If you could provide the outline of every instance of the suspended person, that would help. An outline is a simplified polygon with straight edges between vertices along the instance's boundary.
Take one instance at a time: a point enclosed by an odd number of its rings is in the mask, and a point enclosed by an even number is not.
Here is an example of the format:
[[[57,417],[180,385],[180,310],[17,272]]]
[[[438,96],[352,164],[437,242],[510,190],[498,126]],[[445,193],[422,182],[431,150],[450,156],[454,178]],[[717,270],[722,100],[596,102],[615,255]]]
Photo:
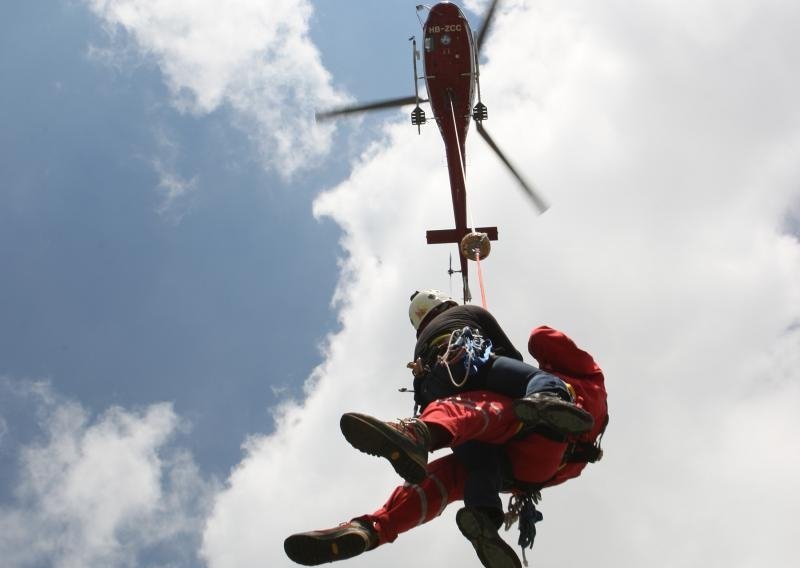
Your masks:
[[[472,390],[488,390],[519,400],[514,406],[529,414],[545,408],[542,419],[553,418],[553,428],[576,432],[587,431],[592,425],[592,416],[573,402],[573,397],[565,382],[552,374],[523,362],[521,354],[514,346],[492,314],[482,307],[474,305],[460,305],[452,298],[439,290],[431,289],[413,293],[409,307],[409,318],[416,331],[416,343],[413,356],[415,361],[408,364],[414,376],[414,392],[416,405],[421,409],[433,400]]]
[[[563,443],[566,437],[588,432],[594,424],[593,416],[578,404],[565,381],[549,372],[523,362],[522,357],[491,313],[479,306],[458,304],[454,299],[439,290],[430,289],[415,293],[410,297],[409,315],[417,340],[414,350],[414,361],[409,364],[414,375],[415,410],[423,409],[434,400],[460,393],[478,390],[487,390],[515,399],[513,406],[519,417],[524,417],[529,426],[548,439]],[[476,440],[456,445],[452,450],[468,472],[465,482],[463,499],[465,507],[497,528],[503,523],[504,513],[499,495],[507,465],[504,451],[486,442]]]
[[[588,409],[593,426],[581,434],[572,408],[541,394],[517,401],[491,392],[471,392],[441,400],[426,401],[415,388],[418,403],[424,409],[420,417],[389,424],[360,414],[344,414],[340,425],[348,441],[361,451],[386,457],[410,485],[398,487],[383,507],[371,515],[364,515],[336,528],[292,535],[284,544],[288,556],[300,564],[313,565],[351,557],[393,540],[401,533],[438,516],[449,502],[464,499],[465,507],[457,513],[457,525],[474,546],[483,565],[492,568],[519,567],[519,558],[496,532],[503,518],[497,491],[511,491],[522,497],[517,503],[527,514],[527,526],[519,544],[531,545],[539,515],[532,503],[539,490],[579,475],[585,464],[599,458],[599,437],[608,420],[602,372],[592,359],[563,334],[543,326],[532,331],[528,349],[551,374],[527,370],[531,377],[546,385],[563,380],[576,406]],[[421,332],[445,311],[461,307],[441,294],[433,294],[423,306],[412,298],[411,318],[422,341],[429,335]],[[488,312],[469,306],[449,314],[455,316],[465,310],[467,319],[480,319],[478,326],[493,337],[502,351],[521,357]],[[454,447],[454,453],[427,465],[427,452],[446,446]],[[415,348],[415,386],[420,387],[425,357]],[[466,379],[486,382],[489,369],[484,366],[482,371]],[[522,376],[519,367],[513,366],[511,378]],[[449,327],[439,322],[429,330]],[[520,416],[527,425],[521,432]],[[449,318],[457,323],[461,316]],[[493,357],[493,365],[502,356]]]

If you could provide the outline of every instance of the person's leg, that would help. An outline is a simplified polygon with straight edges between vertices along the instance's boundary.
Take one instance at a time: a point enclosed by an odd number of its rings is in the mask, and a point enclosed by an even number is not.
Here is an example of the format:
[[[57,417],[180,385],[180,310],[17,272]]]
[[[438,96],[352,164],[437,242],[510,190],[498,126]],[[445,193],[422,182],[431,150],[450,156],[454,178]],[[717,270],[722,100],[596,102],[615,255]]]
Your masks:
[[[464,488],[464,507],[456,514],[456,522],[459,529],[470,542],[483,566],[487,568],[521,568],[520,560],[513,548],[501,537],[498,531],[503,524],[505,516],[499,494],[506,481],[510,479],[512,469],[505,452],[505,446],[495,445],[473,440],[453,448],[454,453],[464,466],[467,472]]]
[[[435,401],[429,405],[418,418],[422,422],[431,430],[445,431],[448,435],[441,437],[446,440],[446,446],[455,447],[472,440],[493,444],[502,444],[517,434],[521,426],[512,408],[512,399],[493,392],[483,391],[473,391]]]
[[[377,532],[379,545],[394,541],[398,535],[430,521],[440,515],[449,503],[463,499],[463,489],[467,473],[463,465],[452,453],[429,463],[427,477],[419,484],[405,484],[396,488],[384,505],[372,514],[357,517],[357,520],[371,523]]]
[[[506,462],[505,452],[502,446],[475,441],[470,441],[453,448],[453,453],[464,466],[467,472],[464,488],[464,506],[481,509],[496,522],[498,528],[503,521],[503,507],[498,493],[502,490],[505,469],[510,472],[510,466]]]
[[[463,498],[466,506],[457,513],[457,523],[460,530],[473,546],[482,564],[488,568],[520,568],[521,564],[517,555],[498,533],[502,520],[502,510],[496,490],[493,497],[498,500],[495,515],[481,505],[485,503],[493,503],[489,494],[479,484],[489,478],[489,485],[494,486],[495,481],[491,480],[492,468],[477,460],[494,456],[499,458],[500,447],[485,445],[475,441],[453,449],[455,453],[462,447],[460,457],[453,454],[430,463],[428,477],[418,485],[407,484],[397,488],[384,506],[373,514],[360,517],[354,520],[373,526],[378,536],[378,545],[394,541],[399,534],[429,521],[440,515],[448,504]],[[469,472],[465,462],[475,468]]]
[[[373,513],[357,517],[335,528],[293,534],[285,540],[284,547],[289,558],[298,563],[306,565],[316,565],[353,557],[383,544],[393,542],[399,535],[439,516],[450,502],[462,499],[466,472],[464,465],[451,453],[429,464],[427,477],[419,484],[405,484],[396,488],[383,506]]]
[[[366,415],[357,413],[346,413],[341,417],[340,426],[344,437],[357,449],[368,454],[386,458],[400,476],[410,483],[420,483],[425,478],[428,452],[444,447],[453,447],[473,439],[490,443],[501,444],[516,434],[521,425],[512,408],[510,399],[494,393],[476,391],[430,403],[419,418],[388,422]]]
[[[494,362],[487,376],[486,388],[514,398],[513,407],[517,417],[530,427],[547,429],[554,438],[562,439],[566,436],[583,433],[591,429],[593,425],[593,418],[588,412],[576,405],[568,384],[556,375],[541,370],[533,366],[509,357],[498,357]]]
[[[542,391],[555,392],[562,396],[565,400],[569,400],[570,396],[566,383],[558,377],[527,363],[508,357],[501,356],[495,359],[486,377],[485,389],[494,392],[516,399],[533,393]]]
[[[521,568],[522,566],[518,556],[499,534],[497,523],[479,509],[464,507],[457,512],[456,519],[457,526],[462,533],[472,544],[481,563],[486,568]]]
[[[526,386],[525,397],[537,393],[546,392],[556,394],[563,400],[570,402],[574,402],[573,396],[566,382],[560,378],[552,374],[543,371],[531,377]]]
[[[294,534],[286,538],[284,542],[284,549],[287,556],[296,563],[308,566],[313,566],[354,557],[377,546],[378,536],[371,524],[356,520],[331,528]]]

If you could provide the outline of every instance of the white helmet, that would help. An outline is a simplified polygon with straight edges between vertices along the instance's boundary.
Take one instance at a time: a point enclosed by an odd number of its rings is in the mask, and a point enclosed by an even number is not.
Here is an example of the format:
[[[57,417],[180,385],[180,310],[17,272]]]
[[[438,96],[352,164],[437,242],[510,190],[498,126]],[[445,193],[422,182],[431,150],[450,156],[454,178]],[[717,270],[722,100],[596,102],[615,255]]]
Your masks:
[[[430,313],[433,310],[443,304],[450,306],[455,306],[459,304],[452,298],[443,292],[435,289],[427,289],[429,290],[417,291],[410,298],[411,302],[409,308],[409,317],[412,324],[415,329],[419,330],[421,324]]]

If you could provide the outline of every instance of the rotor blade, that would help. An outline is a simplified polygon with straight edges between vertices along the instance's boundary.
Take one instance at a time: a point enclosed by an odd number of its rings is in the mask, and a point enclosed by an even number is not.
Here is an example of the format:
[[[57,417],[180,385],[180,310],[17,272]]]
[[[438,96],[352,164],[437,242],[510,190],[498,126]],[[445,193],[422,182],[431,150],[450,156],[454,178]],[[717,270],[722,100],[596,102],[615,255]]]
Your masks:
[[[493,0],[486,12],[480,29],[477,35],[476,42],[478,52],[480,52],[482,46],[486,36],[492,23],[495,11],[500,0]]]
[[[398,107],[407,105],[416,104],[418,100],[416,96],[407,96],[404,97],[345,107],[315,113],[315,117],[317,121],[321,121],[339,116],[389,108]],[[419,103],[428,102],[428,99],[419,99]]]
[[[505,156],[482,125],[481,122],[475,122],[476,128],[481,136],[509,169],[533,203],[542,214],[550,207],[538,194],[521,176]]]

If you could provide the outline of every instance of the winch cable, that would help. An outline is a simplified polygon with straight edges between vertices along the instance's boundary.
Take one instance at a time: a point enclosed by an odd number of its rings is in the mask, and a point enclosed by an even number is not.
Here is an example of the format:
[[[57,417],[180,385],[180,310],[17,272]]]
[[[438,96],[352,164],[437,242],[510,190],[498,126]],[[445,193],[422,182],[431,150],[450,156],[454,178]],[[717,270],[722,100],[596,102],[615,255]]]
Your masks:
[[[488,310],[488,306],[486,296],[484,281],[481,267],[480,258],[480,252],[476,248],[475,254],[475,258],[480,289],[482,306],[484,309]]]
[[[451,92],[449,98],[453,131],[456,139],[459,159],[459,166],[461,169],[462,179],[464,183],[464,197],[465,205],[468,215],[470,227],[474,233],[475,225],[472,216],[471,208],[468,206],[466,187],[466,174],[464,166],[464,157],[461,152],[461,142],[458,131],[452,94]],[[480,260],[480,252],[477,248],[473,251],[475,255],[474,259],[476,263],[479,283],[481,294],[482,307],[488,310],[488,305],[486,297],[485,287]],[[461,250],[461,254],[465,253]]]

